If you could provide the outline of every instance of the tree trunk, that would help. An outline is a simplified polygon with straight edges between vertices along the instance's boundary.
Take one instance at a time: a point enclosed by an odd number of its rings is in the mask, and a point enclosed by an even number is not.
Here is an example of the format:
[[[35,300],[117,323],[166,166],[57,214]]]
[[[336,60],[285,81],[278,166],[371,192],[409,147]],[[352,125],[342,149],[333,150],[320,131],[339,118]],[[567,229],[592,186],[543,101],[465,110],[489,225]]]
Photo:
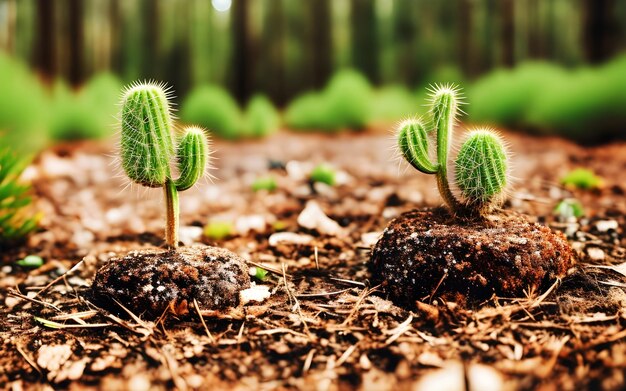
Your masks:
[[[332,68],[331,17],[329,0],[313,0],[308,2],[310,9],[310,43],[312,48],[310,61],[312,76],[312,83],[313,87],[318,88],[322,87],[330,75]]]
[[[264,55],[262,65],[262,73],[268,77],[260,79],[264,90],[276,104],[283,105],[287,102],[287,98],[285,88],[285,28],[285,18],[282,0],[272,0],[267,6],[266,13],[264,19],[264,26],[262,40]]]
[[[515,26],[514,7],[513,0],[500,0],[501,24],[500,30],[501,44],[501,64],[507,67],[512,67],[515,63]]]
[[[37,0],[36,21],[37,35],[34,56],[36,67],[44,78],[50,79],[54,77],[56,70],[55,45],[54,1],[50,0]]]
[[[465,74],[472,76],[475,74],[475,68],[473,58],[474,52],[472,46],[472,32],[473,28],[472,21],[472,12],[473,8],[471,0],[459,0],[458,13],[458,44],[459,62]]]
[[[614,19],[615,4],[615,0],[584,0],[583,5],[583,29],[585,53],[587,60],[591,63],[598,63],[607,59],[614,53],[616,44],[614,40],[617,24]]]
[[[161,80],[162,74],[161,70],[160,45],[160,30],[159,1],[155,0],[143,0],[141,10],[143,26],[142,26],[142,39],[141,43],[142,47],[141,68],[141,76],[144,78]]]
[[[352,0],[351,16],[352,32],[352,62],[354,66],[366,75],[371,82],[376,83],[379,81],[378,58],[376,54],[378,52],[377,29],[376,25],[375,2],[372,0]]]
[[[236,98],[242,104],[246,102],[250,96],[252,89],[253,73],[252,56],[250,55],[251,47],[249,40],[248,9],[249,7],[248,0],[236,0],[232,6],[232,17],[231,24],[234,42],[233,47],[233,68],[234,72],[233,89]]]
[[[82,0],[70,0],[68,6],[68,17],[69,51],[69,63],[68,80],[72,85],[77,86],[82,82],[83,78],[82,55],[83,34],[82,15]]]

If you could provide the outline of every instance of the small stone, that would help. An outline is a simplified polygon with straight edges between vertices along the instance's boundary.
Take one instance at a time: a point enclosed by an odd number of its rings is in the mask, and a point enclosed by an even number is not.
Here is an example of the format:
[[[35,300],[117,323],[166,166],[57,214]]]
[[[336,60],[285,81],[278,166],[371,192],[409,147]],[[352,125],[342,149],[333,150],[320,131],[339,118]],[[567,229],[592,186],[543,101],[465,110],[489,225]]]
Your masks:
[[[329,218],[323,211],[317,202],[310,200],[306,205],[304,209],[298,217],[297,221],[300,226],[307,229],[316,230],[320,233],[332,236],[345,236],[346,234],[345,230],[335,221]]]
[[[270,289],[269,291],[269,286],[265,285],[257,285],[254,283],[252,283],[250,288],[241,291],[240,296],[241,294],[241,300],[244,305],[252,301],[259,302],[259,303],[264,301],[271,296]]]
[[[119,314],[125,313],[113,299],[119,302],[136,315],[147,318],[155,318],[161,316],[168,308],[178,315],[186,315],[196,299],[201,310],[222,310],[240,305],[240,292],[250,286],[250,279],[245,261],[237,255],[225,249],[205,246],[183,247],[173,250],[148,250],[134,251],[121,258],[113,258],[96,273],[92,287],[92,292],[95,302]]]
[[[605,254],[603,250],[599,248],[595,247],[591,247],[587,248],[587,253],[591,261],[603,261],[605,258]]]
[[[202,237],[204,231],[202,227],[192,226],[182,226],[179,230],[179,241],[183,242],[184,245],[191,245],[197,243],[199,243]]]
[[[242,216],[238,218],[235,223],[235,229],[238,234],[243,236],[247,234],[251,231],[256,232],[264,232],[267,224],[264,215],[249,215],[247,216]]]
[[[361,234],[361,241],[365,247],[373,247],[381,236],[382,232],[370,232],[366,233]]]
[[[287,243],[299,245],[304,245],[308,244],[312,242],[314,238],[310,235],[300,234],[289,232],[279,232],[273,234],[269,237],[268,242],[271,247],[275,247],[280,243]]]
[[[95,235],[90,231],[83,229],[75,232],[72,236],[72,242],[79,248],[86,248],[90,247],[93,243],[95,239]]]
[[[617,230],[619,226],[617,221],[615,220],[601,220],[596,222],[596,227],[597,231],[602,232],[606,232],[612,229],[613,230]]]

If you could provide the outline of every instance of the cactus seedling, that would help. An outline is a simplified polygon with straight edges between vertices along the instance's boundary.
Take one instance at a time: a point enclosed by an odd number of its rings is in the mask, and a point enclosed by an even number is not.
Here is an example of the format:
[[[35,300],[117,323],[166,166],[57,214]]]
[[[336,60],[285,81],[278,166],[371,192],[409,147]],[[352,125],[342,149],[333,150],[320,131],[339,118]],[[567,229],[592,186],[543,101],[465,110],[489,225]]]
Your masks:
[[[448,156],[453,134],[453,130],[461,101],[458,90],[452,86],[435,86],[432,90],[432,95],[430,111],[432,129],[428,129],[427,122],[421,119],[411,119],[402,123],[398,132],[398,146],[405,159],[415,168],[423,173],[436,175],[439,192],[448,208],[456,215],[473,214],[484,214],[493,208],[498,202],[507,183],[508,158],[506,149],[498,136],[489,130],[481,129],[471,131],[462,145],[455,161],[455,184],[464,199],[460,200],[454,195],[448,179]],[[430,147],[429,135],[436,130],[436,162],[432,162],[429,155]]]
[[[147,187],[160,187],[164,189],[166,204],[166,242],[169,247],[176,248],[178,244],[179,207],[178,192],[191,188],[206,171],[208,162],[208,141],[203,129],[194,126],[185,128],[176,144],[172,132],[173,124],[168,92],[162,84],[149,82],[132,84],[123,94],[121,120],[121,165],[127,175],[132,181]],[[179,174],[177,179],[173,179],[170,165],[176,163]]]

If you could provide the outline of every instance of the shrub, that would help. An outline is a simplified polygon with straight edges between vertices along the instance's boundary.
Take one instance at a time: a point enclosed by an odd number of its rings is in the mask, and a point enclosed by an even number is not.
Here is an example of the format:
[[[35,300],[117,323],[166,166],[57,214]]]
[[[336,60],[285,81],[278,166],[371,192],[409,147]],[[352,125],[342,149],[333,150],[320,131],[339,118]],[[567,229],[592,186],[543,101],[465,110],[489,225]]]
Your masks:
[[[109,105],[102,108],[103,112],[100,111],[101,107],[94,104],[85,96],[74,92],[61,80],[57,80],[53,86],[51,112],[48,129],[50,139],[56,141],[65,141],[89,139],[95,139],[104,137],[112,132],[112,128],[113,118],[106,124],[102,113],[110,113],[109,107],[116,105],[109,103]]]
[[[372,119],[382,121],[399,120],[413,115],[419,106],[416,98],[409,90],[402,86],[387,86],[375,92],[371,104]]]
[[[37,217],[31,217],[28,213],[28,207],[32,199],[28,196],[29,186],[20,184],[18,180],[27,163],[8,149],[5,149],[0,152],[0,247],[21,240],[37,228]]]
[[[44,126],[48,117],[49,100],[46,92],[36,78],[25,65],[11,58],[7,55],[0,53],[0,96],[2,96],[2,104],[0,104],[0,133],[4,135],[3,142],[12,148],[24,151],[31,151],[41,148],[46,142]]]
[[[183,101],[181,109],[181,120],[188,123],[193,123],[203,127],[222,138],[231,139],[235,139],[242,136],[241,126],[242,127],[241,112],[238,105],[228,92],[220,87],[207,85],[203,85],[195,88]]]
[[[372,88],[366,78],[356,71],[347,69],[337,72],[321,92],[308,92],[294,100],[287,109],[285,118],[288,125],[295,129],[314,129],[330,131],[335,131],[345,128],[360,129],[366,126],[371,117]]]
[[[244,133],[246,136],[257,137],[261,137],[266,136],[276,131],[279,126],[280,118],[276,109],[267,97],[260,95],[255,95],[248,103],[245,113]]]
[[[468,111],[472,121],[489,122],[507,126],[519,126],[524,124],[528,109],[539,92],[547,85],[561,80],[565,75],[563,70],[554,65],[540,62],[529,62],[511,70],[499,69],[478,80],[471,89],[468,96],[472,104]]]

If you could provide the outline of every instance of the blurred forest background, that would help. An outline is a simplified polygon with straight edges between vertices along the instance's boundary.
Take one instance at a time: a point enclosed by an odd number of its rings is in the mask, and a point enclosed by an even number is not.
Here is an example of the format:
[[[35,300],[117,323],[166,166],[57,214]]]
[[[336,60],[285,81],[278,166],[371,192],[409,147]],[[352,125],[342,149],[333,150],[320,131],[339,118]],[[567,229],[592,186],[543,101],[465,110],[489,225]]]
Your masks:
[[[586,99],[605,97],[588,110],[598,114],[587,123],[597,123],[597,116],[606,119],[604,139],[626,134],[623,101],[615,85],[625,87],[626,59],[613,59],[626,49],[626,0],[186,0],[0,0],[0,51],[5,53],[0,62],[0,106],[0,127],[10,130],[17,127],[2,118],[4,112],[15,111],[21,95],[30,106],[50,95],[67,99],[95,79],[92,103],[103,97],[113,97],[114,79],[124,84],[141,78],[166,81],[175,91],[184,116],[213,128],[222,136],[236,138],[238,125],[226,132],[228,119],[215,119],[203,112],[211,102],[229,101],[221,111],[243,112],[255,96],[256,116],[277,125],[273,105],[285,110],[285,123],[292,128],[329,129],[364,126],[375,120],[388,120],[411,113],[411,106],[422,104],[424,86],[432,82],[454,82],[463,86],[477,112],[470,114],[472,119],[533,130],[566,129],[570,124],[547,119],[519,106],[532,98],[530,87],[557,89],[573,84],[581,88],[580,92],[566,89],[565,95],[586,95]],[[387,88],[386,94],[378,95],[380,105],[391,109],[375,118],[350,121],[318,121],[308,118],[332,115],[306,106],[323,106],[322,98],[306,91],[328,89],[325,99],[332,102],[332,76],[347,68],[357,70],[336,80],[336,89]],[[81,115],[73,112],[70,119],[59,119],[58,138],[82,138],[81,130],[63,129],[80,127]],[[516,103],[495,113],[482,112],[496,100],[501,101],[504,89]],[[18,79],[24,67],[35,73],[43,92],[35,92],[34,83]],[[58,105],[49,116],[51,122],[59,112],[77,110]],[[34,89],[4,94],[12,83],[17,90],[21,84]],[[584,129],[573,130],[574,138],[586,140]],[[263,123],[247,133],[264,135]],[[599,80],[604,90],[591,93],[588,88],[598,88]],[[574,107],[555,98],[561,106]],[[191,96],[189,104],[185,110],[185,99]],[[605,100],[614,105],[608,111]],[[70,103],[64,106],[88,107]],[[36,126],[27,120],[25,127]]]

